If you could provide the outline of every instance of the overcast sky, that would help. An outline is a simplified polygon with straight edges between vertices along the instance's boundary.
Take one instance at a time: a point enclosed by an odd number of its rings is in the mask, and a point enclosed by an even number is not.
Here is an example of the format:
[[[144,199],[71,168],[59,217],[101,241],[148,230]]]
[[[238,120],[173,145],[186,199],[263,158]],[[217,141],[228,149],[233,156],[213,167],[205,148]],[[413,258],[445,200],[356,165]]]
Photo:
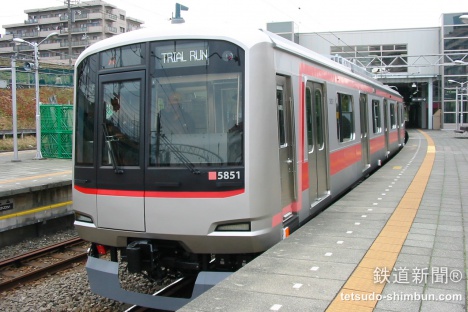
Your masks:
[[[296,31],[303,32],[313,32],[404,28],[440,26],[440,14],[446,13],[468,12],[468,1],[464,0],[329,0],[234,0],[230,1],[216,0],[179,0],[178,2],[188,7],[189,11],[182,11],[182,16],[187,23],[199,24],[204,23],[215,26],[221,23],[252,25],[257,28],[266,28],[267,22],[294,21],[296,25]],[[165,25],[174,12],[176,0],[108,0],[107,2],[127,11],[127,15],[144,21],[146,27]],[[8,3],[8,7],[5,2],[0,12],[0,26],[22,22],[28,17],[23,10],[51,7],[64,5],[65,0],[14,0]],[[5,30],[1,28],[0,33],[4,34]]]

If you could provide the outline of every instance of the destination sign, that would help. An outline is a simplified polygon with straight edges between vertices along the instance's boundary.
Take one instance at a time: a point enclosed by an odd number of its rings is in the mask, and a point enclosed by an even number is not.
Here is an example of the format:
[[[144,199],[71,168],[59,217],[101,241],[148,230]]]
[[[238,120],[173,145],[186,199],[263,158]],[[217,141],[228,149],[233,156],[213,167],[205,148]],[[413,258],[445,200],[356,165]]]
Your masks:
[[[209,50],[207,42],[198,42],[196,43],[182,43],[156,47],[155,52],[157,60],[156,65],[156,69],[169,68],[175,68],[197,66],[204,66],[209,65]]]

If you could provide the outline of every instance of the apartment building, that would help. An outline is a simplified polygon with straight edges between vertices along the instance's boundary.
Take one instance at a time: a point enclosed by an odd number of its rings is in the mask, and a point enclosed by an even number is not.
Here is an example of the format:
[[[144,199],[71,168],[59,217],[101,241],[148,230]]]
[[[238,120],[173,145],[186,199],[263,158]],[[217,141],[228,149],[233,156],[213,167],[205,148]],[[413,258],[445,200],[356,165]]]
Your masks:
[[[32,45],[26,44],[13,44],[13,38],[20,38],[31,43],[39,43],[52,33],[58,34],[50,37],[39,45],[38,49],[41,62],[72,65],[81,52],[88,46],[94,43],[113,36],[140,28],[144,22],[138,19],[127,16],[126,11],[104,1],[87,1],[65,0],[63,6],[29,9],[24,11],[28,16],[26,20],[16,24],[2,25],[5,30],[5,34],[0,40],[0,58],[8,58],[12,55],[18,53],[18,59],[34,59],[34,49]]]

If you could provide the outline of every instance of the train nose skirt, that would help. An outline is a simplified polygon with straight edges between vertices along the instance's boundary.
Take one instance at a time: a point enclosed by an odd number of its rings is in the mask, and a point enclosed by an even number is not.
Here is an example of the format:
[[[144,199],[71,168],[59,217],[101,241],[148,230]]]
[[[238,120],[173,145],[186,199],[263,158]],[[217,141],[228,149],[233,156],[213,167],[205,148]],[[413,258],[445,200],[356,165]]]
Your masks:
[[[99,295],[112,299],[125,302],[144,307],[170,311],[176,311],[233,273],[227,272],[200,272],[197,277],[191,298],[179,298],[156,296],[127,291],[120,287],[118,272],[118,263],[99,259],[100,258],[89,257],[86,266],[87,273],[92,292]]]

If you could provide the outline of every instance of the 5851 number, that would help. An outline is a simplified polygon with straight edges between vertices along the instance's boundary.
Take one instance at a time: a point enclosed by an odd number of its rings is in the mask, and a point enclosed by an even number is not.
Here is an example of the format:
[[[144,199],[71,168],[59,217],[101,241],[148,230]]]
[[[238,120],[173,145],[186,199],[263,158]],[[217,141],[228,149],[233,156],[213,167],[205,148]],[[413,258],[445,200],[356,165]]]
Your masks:
[[[217,179],[220,180],[232,180],[239,179],[241,178],[241,174],[240,171],[220,171],[218,172],[217,173]]]
[[[212,171],[208,173],[208,179],[211,180],[240,180],[241,178],[241,171]]]

